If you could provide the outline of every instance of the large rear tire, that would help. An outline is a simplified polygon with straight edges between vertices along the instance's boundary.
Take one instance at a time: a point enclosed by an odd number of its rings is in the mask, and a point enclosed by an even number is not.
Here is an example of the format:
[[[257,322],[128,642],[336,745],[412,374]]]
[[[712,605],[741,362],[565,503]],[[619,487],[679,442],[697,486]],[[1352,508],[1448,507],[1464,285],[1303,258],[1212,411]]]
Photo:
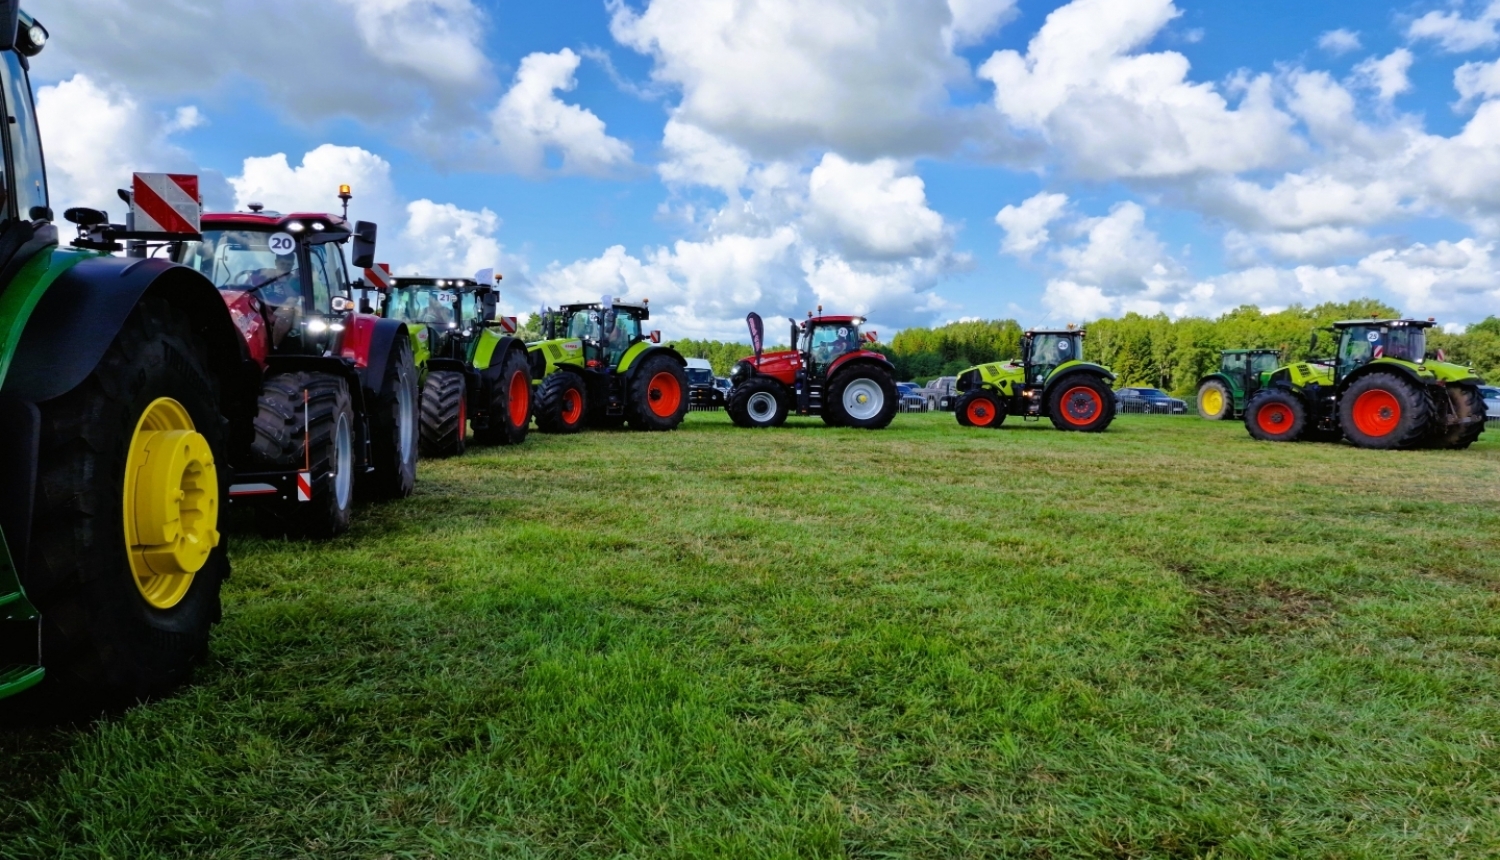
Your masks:
[[[529,364],[523,351],[514,349],[508,351],[497,377],[491,381],[488,423],[484,430],[476,432],[476,441],[485,445],[517,445],[524,442],[529,432],[533,409],[533,389]]]
[[[1048,397],[1048,411],[1051,422],[1059,430],[1082,432],[1104,432],[1112,422],[1116,413],[1116,401],[1112,390],[1102,377],[1086,373],[1072,373],[1055,382]]]
[[[766,377],[753,377],[732,388],[726,403],[726,410],[735,425],[744,428],[766,428],[782,426],[786,421],[789,411],[788,397],[783,385],[779,381]]]
[[[1446,387],[1448,402],[1447,417],[1456,423],[1445,424],[1434,442],[1435,447],[1456,450],[1467,449],[1483,433],[1487,418],[1487,409],[1478,386],[1455,384]]]
[[[16,699],[30,717],[76,718],[166,694],[189,680],[194,662],[206,653],[211,626],[220,619],[220,585],[228,573],[227,542],[217,533],[219,506],[228,496],[227,423],[221,414],[218,386],[208,368],[207,349],[190,318],[164,301],[148,297],[135,308],[93,372],[72,391],[39,405],[42,419],[34,533],[22,584],[42,615],[41,646],[48,674],[40,686]]]
[[[257,509],[257,519],[262,535],[325,540],[348,531],[352,517],[355,464],[355,417],[347,384],[343,379],[324,373],[289,373],[268,378],[260,395],[251,452],[255,467],[266,471],[299,472],[310,466],[310,501],[293,500],[263,501]]]
[[[674,431],[682,422],[690,406],[689,385],[684,368],[668,354],[650,355],[635,371],[630,384],[630,397],[627,407],[628,421],[633,429],[649,431]]]
[[[831,415],[837,425],[861,429],[883,429],[891,423],[899,407],[899,393],[889,373],[873,364],[857,364],[840,371],[833,377],[826,388],[822,409]]]
[[[577,373],[566,370],[558,370],[546,377],[538,388],[534,402],[537,428],[540,432],[563,434],[576,433],[583,429],[587,413],[588,399],[583,379]]]
[[[380,393],[372,408],[369,422],[374,471],[367,478],[375,497],[381,499],[398,499],[410,496],[415,487],[418,452],[418,416],[420,395],[417,370],[412,356],[410,338],[398,337],[388,357]]]
[[[423,457],[441,458],[462,455],[466,449],[468,384],[463,373],[454,371],[431,371],[421,393],[420,424],[420,452]]]
[[[1266,389],[1252,396],[1245,409],[1244,422],[1248,432],[1254,438],[1261,441],[1292,442],[1302,439],[1307,429],[1307,418],[1306,409],[1300,397],[1288,391],[1276,389]]]
[[[1203,382],[1197,393],[1197,407],[1199,415],[1206,420],[1217,421],[1227,420],[1233,417],[1233,395],[1228,386],[1216,378]]]
[[[1385,450],[1417,447],[1428,433],[1433,409],[1426,392],[1403,377],[1387,372],[1375,372],[1357,379],[1345,391],[1339,401],[1340,420],[1345,436],[1354,444],[1360,447]]]
[[[1006,414],[998,397],[988,390],[978,389],[966,393],[960,398],[954,412],[960,425],[987,428],[997,428],[1003,424]]]

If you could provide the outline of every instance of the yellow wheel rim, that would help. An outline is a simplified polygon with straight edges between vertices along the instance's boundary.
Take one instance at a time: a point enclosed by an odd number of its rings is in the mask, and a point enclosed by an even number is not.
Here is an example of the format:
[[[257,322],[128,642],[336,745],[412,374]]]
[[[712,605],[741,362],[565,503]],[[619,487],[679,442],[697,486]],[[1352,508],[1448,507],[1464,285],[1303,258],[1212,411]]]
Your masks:
[[[1214,388],[1206,388],[1203,393],[1200,402],[1202,411],[1206,414],[1213,415],[1218,415],[1223,411],[1224,403],[1222,392]]]
[[[153,401],[141,416],[130,442],[123,493],[124,526],[131,570],[140,593],[151,606],[166,610],[176,605],[185,597],[195,576],[219,542],[217,523],[220,502],[218,480],[212,451],[205,437],[197,432],[184,406],[169,397]]]

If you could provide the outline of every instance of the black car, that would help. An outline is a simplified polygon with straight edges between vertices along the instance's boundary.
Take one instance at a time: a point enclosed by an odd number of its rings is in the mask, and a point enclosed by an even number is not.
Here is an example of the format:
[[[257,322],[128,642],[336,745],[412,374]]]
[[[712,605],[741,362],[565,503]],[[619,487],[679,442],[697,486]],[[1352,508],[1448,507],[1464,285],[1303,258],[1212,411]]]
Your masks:
[[[1115,393],[1117,412],[1122,413],[1157,414],[1186,414],[1186,401],[1171,397],[1159,389],[1139,387],[1119,388]]]
[[[699,359],[689,359],[686,373],[689,384],[689,395],[690,409],[694,411],[714,411],[724,408],[727,394],[717,385],[717,381],[707,361]]]

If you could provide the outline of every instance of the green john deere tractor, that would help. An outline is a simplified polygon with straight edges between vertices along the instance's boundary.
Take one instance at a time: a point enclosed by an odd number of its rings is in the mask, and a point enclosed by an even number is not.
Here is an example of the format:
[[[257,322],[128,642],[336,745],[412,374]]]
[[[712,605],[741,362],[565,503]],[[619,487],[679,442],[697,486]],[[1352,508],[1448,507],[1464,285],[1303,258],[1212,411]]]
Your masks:
[[[551,433],[574,433],[588,426],[607,429],[619,428],[628,421],[633,430],[671,431],[680,425],[689,407],[686,359],[670,346],[660,346],[660,331],[645,332],[643,324],[649,320],[648,302],[618,302],[606,297],[601,302],[564,305],[558,311],[542,311],[543,341],[528,344],[533,379],[538,380],[533,409],[539,431]]]
[[[1281,351],[1269,349],[1222,350],[1220,369],[1200,380],[1197,389],[1197,405],[1199,416],[1210,421],[1232,420],[1243,416],[1247,400],[1262,388],[1281,363]]]
[[[1023,360],[988,364],[964,370],[958,377],[956,387],[962,394],[955,406],[956,419],[962,426],[999,427],[1008,415],[1019,415],[1025,420],[1048,418],[1060,430],[1101,433],[1109,426],[1116,414],[1116,402],[1111,385],[1116,376],[1106,367],[1081,360],[1085,330],[1071,327],[1063,330],[1028,330],[1022,337]]]
[[[186,680],[220,616],[220,585],[230,568],[219,528],[220,507],[227,494],[228,419],[254,408],[254,391],[240,382],[241,339],[213,284],[192,270],[146,255],[144,241],[196,237],[197,179],[191,176],[137,175],[135,184],[163,194],[181,208],[133,210],[128,225],[111,225],[105,212],[71,208],[65,216],[82,229],[72,248],[60,247],[49,197],[28,72],[48,33],[12,0],[0,0],[0,100],[9,119],[2,133],[5,171],[0,172],[0,646],[0,698],[11,697],[5,711],[35,719],[62,709],[79,714],[165,694]]]
[[[1361,448],[1392,449],[1427,447],[1461,449],[1469,447],[1483,431],[1487,413],[1480,389],[1483,382],[1472,369],[1446,362],[1440,353],[1428,361],[1425,336],[1433,320],[1372,319],[1337,322],[1330,327],[1337,337],[1337,353],[1331,361],[1295,363],[1273,371],[1265,387],[1249,399],[1243,419],[1252,438],[1270,441],[1336,441],[1344,437]],[[1319,337],[1314,332],[1311,345],[1315,351]]]
[[[381,309],[384,316],[405,321],[417,333],[428,356],[420,403],[419,439],[423,455],[436,458],[464,453],[471,423],[475,441],[482,445],[509,445],[522,443],[528,434],[532,405],[532,386],[526,345],[511,335],[515,330],[514,318],[498,319],[494,272],[482,271],[473,278],[394,277]]]

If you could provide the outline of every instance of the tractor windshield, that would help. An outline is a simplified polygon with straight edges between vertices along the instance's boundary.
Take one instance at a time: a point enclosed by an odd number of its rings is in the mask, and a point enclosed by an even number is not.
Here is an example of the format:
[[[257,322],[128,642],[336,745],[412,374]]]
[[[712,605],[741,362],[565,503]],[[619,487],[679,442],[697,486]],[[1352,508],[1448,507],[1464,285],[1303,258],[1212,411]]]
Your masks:
[[[599,340],[600,323],[598,312],[591,310],[581,310],[573,313],[569,320],[566,335],[569,338]]]
[[[1425,330],[1419,327],[1372,324],[1352,326],[1342,330],[1338,372],[1342,376],[1375,359],[1388,358],[1416,362],[1425,356]]]
[[[712,386],[714,383],[714,376],[711,368],[702,368],[690,367],[686,369],[687,377],[690,385],[699,386]]]
[[[814,326],[809,339],[808,348],[812,358],[812,363],[815,369],[824,369],[836,359],[859,348],[860,338],[858,327],[850,323],[826,324]]]
[[[626,350],[640,339],[640,321],[633,315],[625,311],[613,310],[605,312],[604,319],[606,364],[612,366],[617,364]]]
[[[1280,355],[1276,353],[1261,353],[1251,356],[1251,372],[1257,375],[1274,371],[1280,366]]]
[[[455,308],[459,299],[455,293],[435,287],[405,287],[392,290],[388,302],[386,314],[389,318],[444,327],[456,327],[459,320]]]
[[[1043,382],[1053,369],[1066,362],[1080,359],[1079,334],[1071,333],[1040,333],[1032,336],[1030,353],[1027,357],[1027,362],[1032,368],[1033,382]]]
[[[302,286],[300,281],[298,256],[295,244],[289,253],[278,254],[269,247],[271,233],[251,230],[204,230],[202,240],[181,243],[176,254],[176,261],[200,271],[222,290],[244,290],[258,288],[257,295],[267,304],[280,305],[294,299],[301,300]]]

